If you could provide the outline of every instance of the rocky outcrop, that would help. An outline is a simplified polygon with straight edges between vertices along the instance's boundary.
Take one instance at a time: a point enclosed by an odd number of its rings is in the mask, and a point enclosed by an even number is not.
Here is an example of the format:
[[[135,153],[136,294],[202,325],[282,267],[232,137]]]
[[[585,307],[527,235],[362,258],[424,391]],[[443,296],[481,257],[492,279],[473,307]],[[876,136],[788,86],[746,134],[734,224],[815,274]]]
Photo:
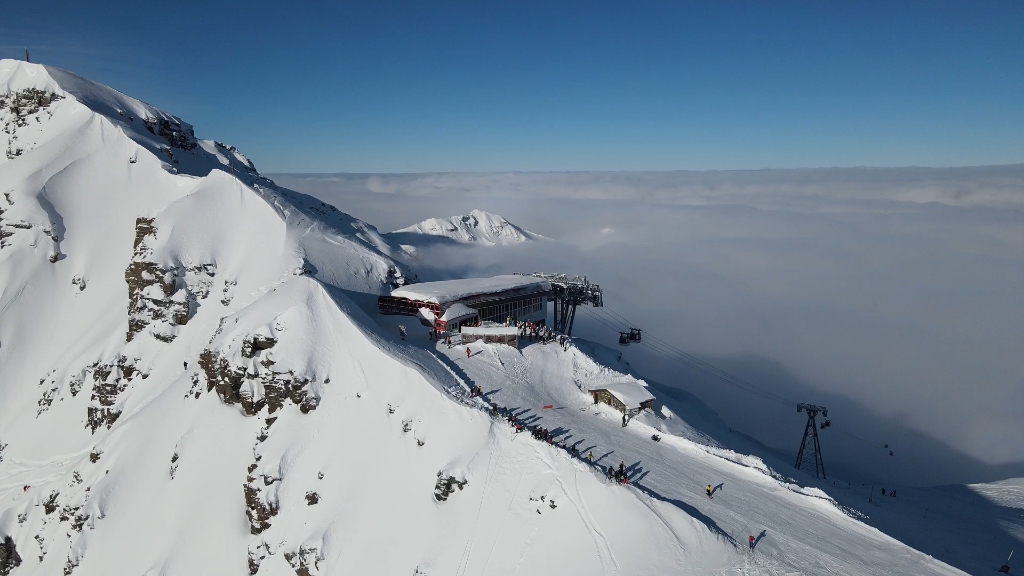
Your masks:
[[[0,94],[0,120],[3,124],[3,132],[7,134],[8,139],[6,153],[6,159],[12,160],[31,149],[32,143],[20,143],[18,129],[27,127],[32,120],[38,123],[42,122],[43,115],[52,116],[52,112],[47,108],[64,97],[51,92],[31,88],[18,91]]]
[[[462,479],[462,480],[450,475],[446,475],[443,471],[439,471],[437,481],[435,485],[434,496],[437,502],[446,501],[450,495],[454,493],[455,489],[462,490],[468,484],[468,480]]]
[[[296,374],[292,371],[278,372],[273,369],[274,362],[268,358],[245,365],[234,365],[226,357],[206,348],[200,355],[199,364],[207,379],[207,391],[215,391],[225,404],[240,404],[245,414],[251,416],[256,414],[266,406],[271,414],[282,408],[288,400],[297,406],[305,414],[317,407],[319,400],[310,390],[311,379]],[[277,341],[272,338],[256,335],[245,338],[241,354],[245,358],[254,358],[259,351],[272,348]]]
[[[319,563],[322,559],[318,549],[314,547],[308,547],[302,544],[297,551],[291,552],[285,552],[284,558],[295,571],[297,576],[315,576],[319,570]]]
[[[177,326],[185,325],[194,315],[201,300],[208,298],[216,272],[216,264],[203,264],[189,267],[179,266],[164,266],[151,260],[153,250],[147,245],[147,240],[156,236],[157,232],[152,219],[139,217],[136,221],[136,233],[134,245],[134,257],[124,273],[129,295],[127,341],[132,341],[134,337],[148,327],[155,338],[170,343],[177,335]]]
[[[0,576],[8,576],[14,568],[20,566],[22,560],[17,550],[14,540],[9,536],[4,536],[0,548]]]
[[[172,147],[184,150],[191,150],[196,148],[198,144],[194,135],[194,131],[192,126],[174,119],[162,118],[148,118],[143,121],[148,131],[167,140],[168,144]]]
[[[146,374],[141,374],[134,364],[135,360],[122,355],[111,363],[95,363],[86,368],[83,372],[83,377],[91,377],[93,381],[92,392],[87,418],[87,427],[94,432],[104,425],[109,429],[120,416],[122,409],[118,401],[121,394],[132,380],[138,376],[145,378]],[[75,380],[71,382],[73,393]]]

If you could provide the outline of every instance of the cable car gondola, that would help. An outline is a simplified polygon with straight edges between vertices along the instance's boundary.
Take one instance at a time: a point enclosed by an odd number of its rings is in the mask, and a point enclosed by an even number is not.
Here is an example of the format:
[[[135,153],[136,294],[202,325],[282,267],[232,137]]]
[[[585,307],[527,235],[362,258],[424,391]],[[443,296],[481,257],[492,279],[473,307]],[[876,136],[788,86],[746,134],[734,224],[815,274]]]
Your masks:
[[[624,332],[620,332],[619,341],[620,346],[628,346],[630,343],[630,337],[629,333]]]
[[[641,329],[635,328],[630,328],[629,335],[628,333],[628,338],[630,342],[641,343]]]

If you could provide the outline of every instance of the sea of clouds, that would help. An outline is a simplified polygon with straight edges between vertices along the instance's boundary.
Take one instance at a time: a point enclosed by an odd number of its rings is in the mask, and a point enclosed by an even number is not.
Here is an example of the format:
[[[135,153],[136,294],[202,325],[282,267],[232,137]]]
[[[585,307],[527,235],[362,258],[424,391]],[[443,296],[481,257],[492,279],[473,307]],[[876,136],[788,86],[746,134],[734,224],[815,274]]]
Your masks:
[[[319,197],[387,232],[428,218],[464,214],[477,207],[504,216],[517,225],[552,239],[509,248],[427,250],[416,271],[425,278],[541,271],[584,274],[604,288],[607,307],[649,333],[730,373],[789,400],[828,405],[834,427],[822,432],[823,452],[831,473],[853,480],[925,485],[985,481],[1024,474],[1024,305],[1024,164],[995,167],[658,172],[369,174],[271,174],[279,184]],[[635,369],[652,380],[687,389],[708,402],[729,424],[789,460],[793,459],[805,421],[792,403],[775,403],[694,370],[643,344],[623,349]],[[590,309],[579,315],[575,334],[615,346],[614,318]]]

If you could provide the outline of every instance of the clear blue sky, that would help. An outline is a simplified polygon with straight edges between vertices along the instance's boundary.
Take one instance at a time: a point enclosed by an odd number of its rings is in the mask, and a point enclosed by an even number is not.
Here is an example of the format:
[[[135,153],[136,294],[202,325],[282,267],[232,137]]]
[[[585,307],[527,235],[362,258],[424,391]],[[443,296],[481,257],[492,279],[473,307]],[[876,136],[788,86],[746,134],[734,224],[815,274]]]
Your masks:
[[[181,116],[196,126],[197,135],[236,144],[264,171],[445,171],[710,169],[874,165],[968,165],[1024,162],[1024,1],[823,2],[575,2],[559,0],[498,2],[378,1],[313,4],[290,2],[57,2],[40,0],[5,4],[0,22],[0,56],[21,57],[27,44],[35,60],[77,71]]]

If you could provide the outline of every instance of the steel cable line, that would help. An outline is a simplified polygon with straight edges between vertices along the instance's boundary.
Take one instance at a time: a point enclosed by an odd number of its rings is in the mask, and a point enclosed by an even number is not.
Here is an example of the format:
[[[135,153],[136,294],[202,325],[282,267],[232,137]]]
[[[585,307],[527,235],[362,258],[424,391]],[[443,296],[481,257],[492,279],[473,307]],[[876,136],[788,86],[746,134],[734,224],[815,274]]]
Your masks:
[[[652,334],[648,333],[648,338],[677,354],[682,356],[690,361],[701,365],[708,370],[718,374],[718,377],[724,380],[728,380],[741,387],[754,389],[771,396],[778,400],[788,403],[796,403],[794,401],[776,393],[762,389],[755,385],[725,371],[720,369],[715,366],[676,347]],[[609,309],[607,310],[619,318],[628,325],[632,326],[633,324],[619,314]]]
[[[787,406],[794,403],[778,395],[759,388],[747,382],[716,369],[705,363],[696,363],[685,355],[681,358],[678,353],[660,344],[648,343],[648,347],[666,357],[681,363],[694,370],[711,377],[717,378],[742,389],[747,392],[757,395],[761,397]],[[620,329],[603,318],[594,314],[589,309],[579,308],[589,317],[618,333]]]
[[[717,377],[735,385],[740,388],[784,404],[794,404],[795,402],[777,394],[763,390],[754,385],[728,373],[675,347],[654,335],[649,333],[645,335],[658,345],[652,345],[650,341],[645,342],[654,350],[666,355],[665,348],[708,368]],[[844,435],[884,451],[890,451],[888,444],[883,442],[866,439],[846,430],[844,426],[829,425]],[[622,322],[628,328],[635,325],[617,312],[607,307],[594,309],[605,312],[605,318],[615,323]],[[707,375],[708,371],[700,370]]]
[[[761,388],[740,378],[728,373],[673,346],[658,338],[648,334],[649,340],[644,343],[652,350],[710,376],[717,378],[744,390],[770,400],[787,405],[795,404],[795,402],[776,393]],[[618,321],[606,315],[606,319],[617,323]],[[617,332],[622,330],[613,327]],[[632,326],[627,320],[627,326]],[[590,309],[583,309],[590,313]],[[612,327],[606,322],[606,326]]]

